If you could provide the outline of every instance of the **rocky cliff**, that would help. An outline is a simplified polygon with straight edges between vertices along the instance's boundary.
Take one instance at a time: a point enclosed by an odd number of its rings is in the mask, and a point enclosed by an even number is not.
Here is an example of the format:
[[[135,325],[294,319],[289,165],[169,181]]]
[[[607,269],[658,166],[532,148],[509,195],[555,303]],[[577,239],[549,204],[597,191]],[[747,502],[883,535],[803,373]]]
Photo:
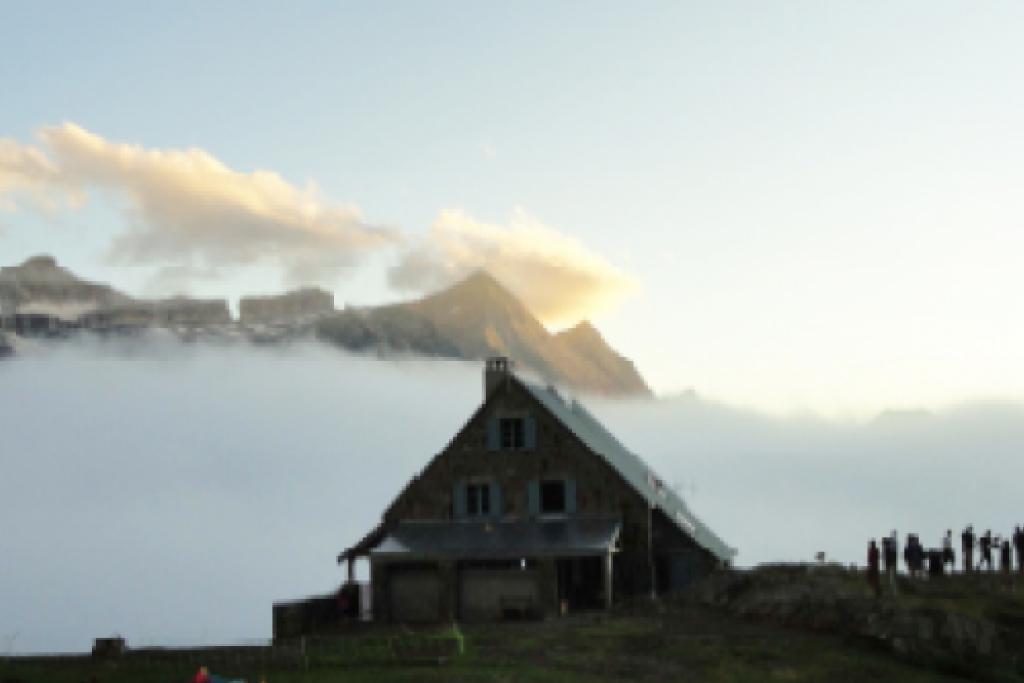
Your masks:
[[[564,384],[576,390],[607,395],[649,395],[650,390],[631,362],[612,350],[593,326],[585,322],[559,335],[552,335],[518,299],[488,273],[479,271],[449,288],[415,301],[373,308],[350,310],[323,319],[317,328],[320,337],[345,347],[360,350],[373,347],[438,356],[477,359],[498,355],[510,357],[521,366],[549,381]]]
[[[106,285],[80,279],[48,256],[36,256],[17,266],[0,268],[0,325],[15,335],[60,338],[79,330],[113,333],[160,326],[177,332],[182,339],[247,339],[257,343],[277,344],[314,336],[353,351],[477,360],[497,355],[506,356],[544,380],[584,392],[607,395],[650,395],[650,390],[632,363],[608,345],[596,328],[586,321],[557,334],[551,334],[513,294],[488,273],[480,271],[444,290],[418,300],[376,307],[351,307],[336,313],[331,293],[317,289],[305,289],[271,297],[244,297],[240,302],[240,322],[233,321],[226,300],[179,297],[160,300],[135,299]]]
[[[306,319],[334,312],[334,295],[319,288],[305,288],[275,296],[257,296],[241,297],[239,305],[239,319],[242,324],[249,324],[284,322]]]
[[[0,268],[0,313],[12,315],[15,311],[46,313],[63,318],[72,318],[92,309],[129,302],[130,298],[106,285],[87,281],[79,278],[66,269],[58,265],[50,255],[40,255],[29,259],[19,265]]]

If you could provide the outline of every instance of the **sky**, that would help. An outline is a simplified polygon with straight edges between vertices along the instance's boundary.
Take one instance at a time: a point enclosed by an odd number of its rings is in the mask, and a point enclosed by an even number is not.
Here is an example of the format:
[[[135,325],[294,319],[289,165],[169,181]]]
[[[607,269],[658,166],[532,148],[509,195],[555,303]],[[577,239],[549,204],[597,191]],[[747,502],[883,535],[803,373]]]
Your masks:
[[[32,350],[0,366],[0,416],[3,426],[0,490],[0,653],[88,651],[94,638],[120,633],[132,647],[266,642],[271,635],[271,603],[331,592],[346,578],[335,557],[371,529],[394,496],[457,432],[482,401],[481,363],[449,361],[383,361],[313,345],[284,348],[191,344],[132,338],[70,342]],[[660,401],[587,401],[587,407],[629,448],[638,453],[713,531],[738,551],[737,566],[777,561],[811,561],[820,550],[830,561],[863,565],[867,538],[917,532],[926,548],[938,545],[944,531],[971,524],[1004,536],[1022,522],[1018,484],[1024,476],[1024,403],[973,403],[933,412],[893,413],[856,425],[806,416],[772,417],[682,395]]]
[[[663,397],[694,389],[703,397],[773,413],[861,417],[892,408],[933,408],[974,400],[1024,399],[1024,321],[1013,306],[1024,286],[1024,192],[1024,89],[1023,5],[1012,2],[922,2],[648,2],[468,3],[295,3],[253,7],[251,3],[9,3],[0,28],[0,265],[45,251],[79,274],[139,295],[241,296],[315,283],[333,290],[339,305],[376,303],[421,295],[481,266],[492,271],[554,330],[589,317]]]

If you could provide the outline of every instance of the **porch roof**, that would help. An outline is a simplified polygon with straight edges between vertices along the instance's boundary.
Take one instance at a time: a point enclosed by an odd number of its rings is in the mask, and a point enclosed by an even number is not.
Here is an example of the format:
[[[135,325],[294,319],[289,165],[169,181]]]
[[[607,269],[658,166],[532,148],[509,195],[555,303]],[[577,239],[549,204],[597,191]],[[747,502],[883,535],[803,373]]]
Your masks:
[[[614,550],[621,528],[621,522],[616,518],[576,518],[507,520],[405,521],[396,524],[378,545],[370,551],[371,557],[415,557],[419,558],[448,557],[467,559],[513,558],[547,556],[583,556],[602,555]]]

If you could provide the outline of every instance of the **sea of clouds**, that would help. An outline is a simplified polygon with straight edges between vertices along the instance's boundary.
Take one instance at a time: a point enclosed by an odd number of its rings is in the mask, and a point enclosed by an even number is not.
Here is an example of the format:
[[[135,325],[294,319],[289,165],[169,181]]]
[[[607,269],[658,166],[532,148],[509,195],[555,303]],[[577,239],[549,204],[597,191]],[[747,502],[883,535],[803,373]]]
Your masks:
[[[0,652],[85,651],[94,637],[122,633],[133,646],[243,642],[270,637],[272,602],[332,590],[345,578],[334,557],[373,526],[391,497],[454,435],[482,399],[481,367],[473,363],[363,358],[312,345],[280,349],[127,342],[31,349],[0,367]],[[588,406],[626,445],[643,456],[713,529],[739,550],[736,564],[810,560],[818,550],[841,562],[863,562],[866,540],[894,528],[920,533],[926,545],[937,544],[943,531],[970,523],[1004,533],[1024,520],[1024,406],[1004,403],[962,405],[938,412],[884,414],[862,422],[836,422],[813,417],[768,417],[686,396],[655,401],[587,401]]]

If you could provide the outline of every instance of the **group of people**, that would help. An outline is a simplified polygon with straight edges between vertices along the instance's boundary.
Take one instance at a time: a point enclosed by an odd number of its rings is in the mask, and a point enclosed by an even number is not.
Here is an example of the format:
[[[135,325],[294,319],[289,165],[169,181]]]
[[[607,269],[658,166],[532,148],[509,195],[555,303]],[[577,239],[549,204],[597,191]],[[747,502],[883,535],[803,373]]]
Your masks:
[[[1006,575],[1012,571],[1013,552],[1015,552],[1018,572],[1024,574],[1024,527],[1017,525],[1010,537],[993,536],[990,529],[977,537],[972,525],[968,525],[961,534],[961,545],[964,573],[979,571],[984,567],[989,571],[994,570],[993,554],[998,552],[1000,569]],[[917,534],[908,534],[903,552],[903,558],[911,578],[923,575],[926,563],[928,574],[935,576],[943,575],[948,565],[950,572],[956,567],[952,530],[948,530],[942,539],[941,548],[924,549]],[[868,580],[876,594],[880,594],[880,578],[882,567],[894,586],[898,566],[899,544],[896,530],[892,530],[890,534],[882,538],[881,549],[875,539],[871,539],[868,546]],[[979,549],[979,562],[974,566],[974,550]]]

